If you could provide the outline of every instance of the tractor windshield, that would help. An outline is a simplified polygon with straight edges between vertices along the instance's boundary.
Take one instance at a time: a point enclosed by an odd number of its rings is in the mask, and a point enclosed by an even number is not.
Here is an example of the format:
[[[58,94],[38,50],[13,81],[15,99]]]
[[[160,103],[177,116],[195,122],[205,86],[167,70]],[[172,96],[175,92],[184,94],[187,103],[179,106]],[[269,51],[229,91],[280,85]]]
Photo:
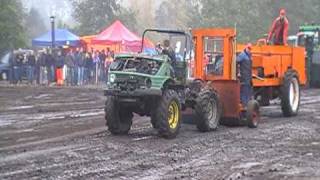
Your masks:
[[[306,45],[308,37],[309,37],[309,40],[311,40],[313,45],[315,46],[319,44],[319,37],[318,32],[301,32],[303,33],[298,33],[298,38],[297,36],[298,43],[297,41],[298,46],[306,47]]]
[[[205,37],[204,40],[204,55],[206,68],[206,72],[209,74],[218,75],[223,75],[223,59],[224,61],[223,52],[223,38],[219,37]]]
[[[155,55],[168,55],[170,59],[174,59],[177,61],[185,61],[187,54],[190,53],[191,49],[191,43],[188,43],[189,38],[187,34],[185,32],[181,31],[162,30],[154,29],[148,29],[144,32],[143,37],[143,39],[150,39],[157,43],[156,44],[155,49],[154,48]],[[144,41],[142,47],[143,49],[144,43]]]

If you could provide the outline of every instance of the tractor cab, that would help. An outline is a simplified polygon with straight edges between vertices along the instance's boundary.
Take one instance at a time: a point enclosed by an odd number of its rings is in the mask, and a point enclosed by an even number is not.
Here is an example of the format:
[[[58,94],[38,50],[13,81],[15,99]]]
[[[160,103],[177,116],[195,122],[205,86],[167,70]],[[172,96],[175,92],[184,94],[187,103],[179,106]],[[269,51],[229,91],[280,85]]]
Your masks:
[[[298,46],[305,47],[307,55],[307,64],[306,62],[307,68],[307,74],[309,82],[310,87],[320,87],[320,38],[319,40],[320,32],[320,25],[311,25],[309,26],[300,26],[299,31],[297,35],[297,41]]]
[[[193,37],[195,49],[195,68],[194,75],[195,79],[203,82],[203,84],[217,93],[222,114],[221,115],[222,120],[226,121],[235,119],[239,120],[243,119],[243,114],[250,107],[242,107],[240,100],[240,82],[237,78],[236,49],[236,31],[233,29],[193,29]],[[246,117],[250,120],[249,124],[253,127],[257,127],[257,123],[253,117]],[[252,115],[254,109],[257,117],[257,104],[253,104],[252,110],[246,114]]]
[[[300,26],[299,29],[299,33],[297,35],[297,41],[298,46],[301,46],[306,47],[307,43],[312,43],[313,46],[319,46],[320,44],[319,38],[320,30],[320,24],[319,26],[315,25],[311,25],[309,26]],[[307,40],[308,39],[310,40]]]
[[[189,34],[183,31],[174,30],[152,29],[146,29],[143,34],[143,39],[148,38],[152,38],[158,41],[155,48],[156,52],[156,56],[163,57],[163,59],[167,59],[169,63],[172,67],[172,71],[171,75],[174,80],[178,83],[182,85],[186,83],[187,67],[188,59],[192,56],[190,55],[192,46],[191,46]],[[142,50],[144,45],[144,40],[142,43]]]
[[[236,80],[235,43],[236,32],[232,29],[194,29],[193,32],[193,38],[195,45],[195,70],[194,74],[195,78],[213,81],[225,80],[229,80],[231,81]]]

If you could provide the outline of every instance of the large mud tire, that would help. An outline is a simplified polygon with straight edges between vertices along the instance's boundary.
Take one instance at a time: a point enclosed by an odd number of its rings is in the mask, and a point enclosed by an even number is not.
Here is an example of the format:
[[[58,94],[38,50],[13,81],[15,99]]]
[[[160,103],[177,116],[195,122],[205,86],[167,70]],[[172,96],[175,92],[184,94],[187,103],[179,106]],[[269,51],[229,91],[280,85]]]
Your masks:
[[[217,94],[212,90],[208,89],[203,89],[199,94],[199,95],[196,101],[195,110],[195,114],[197,127],[199,131],[204,132],[215,130],[218,128],[221,115],[221,108]]]
[[[151,116],[151,123],[153,128],[156,129],[157,129],[157,125],[155,117]]]
[[[260,121],[260,117],[259,104],[256,100],[251,100],[248,102],[246,116],[247,124],[249,128],[257,128]]]
[[[157,107],[157,104],[156,102],[156,106],[153,107],[151,111],[151,122],[152,126],[154,129],[158,129],[157,124],[157,114],[154,109],[158,108]]]
[[[121,108],[120,104],[117,102],[116,98],[112,96],[108,96],[105,105],[105,113],[106,125],[108,126],[108,130],[113,134],[115,135],[119,135],[128,134],[132,124],[133,113],[129,111],[125,108]]]
[[[181,107],[178,95],[174,90],[167,89],[163,94],[162,97],[158,100],[156,108],[153,109],[152,114],[152,121],[153,126],[157,129],[160,136],[169,139],[175,138],[179,132],[179,131],[181,124]]]
[[[296,72],[290,70],[285,73],[285,76],[280,90],[281,92],[280,99],[281,97],[281,107],[283,115],[286,117],[296,116],[298,113],[299,108],[300,104],[300,88],[298,76]]]

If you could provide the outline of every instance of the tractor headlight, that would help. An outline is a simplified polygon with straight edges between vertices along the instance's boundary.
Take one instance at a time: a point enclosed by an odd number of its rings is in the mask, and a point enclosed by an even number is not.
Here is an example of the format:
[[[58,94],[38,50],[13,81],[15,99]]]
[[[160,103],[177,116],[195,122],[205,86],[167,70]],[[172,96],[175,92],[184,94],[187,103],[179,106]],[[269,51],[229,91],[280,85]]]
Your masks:
[[[109,81],[110,83],[114,83],[116,78],[115,74],[110,74]]]

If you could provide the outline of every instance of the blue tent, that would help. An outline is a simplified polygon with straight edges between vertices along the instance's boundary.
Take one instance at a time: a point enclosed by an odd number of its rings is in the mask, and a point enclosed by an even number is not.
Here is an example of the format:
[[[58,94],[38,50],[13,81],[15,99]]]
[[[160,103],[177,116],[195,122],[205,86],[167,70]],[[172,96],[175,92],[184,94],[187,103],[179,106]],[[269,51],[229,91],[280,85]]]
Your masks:
[[[79,46],[80,44],[80,38],[69,31],[65,29],[55,29],[55,46],[62,46],[66,45],[71,46]],[[35,46],[51,46],[52,42],[51,35],[51,31],[50,31],[41,36],[32,40],[32,45]]]

